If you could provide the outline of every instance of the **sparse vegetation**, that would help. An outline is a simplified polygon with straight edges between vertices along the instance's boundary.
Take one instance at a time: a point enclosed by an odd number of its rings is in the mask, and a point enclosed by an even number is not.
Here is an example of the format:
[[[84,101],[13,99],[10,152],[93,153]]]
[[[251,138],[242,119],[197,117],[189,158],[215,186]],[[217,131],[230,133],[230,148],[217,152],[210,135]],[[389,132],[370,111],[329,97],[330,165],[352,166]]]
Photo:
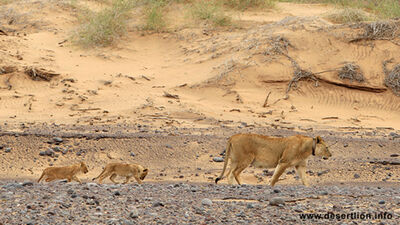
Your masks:
[[[353,23],[358,22],[367,21],[371,19],[365,12],[359,9],[349,8],[345,8],[332,13],[327,15],[325,18],[332,22],[337,23]]]
[[[352,63],[347,63],[339,70],[338,75],[338,77],[341,79],[347,79],[351,81],[364,82],[364,76],[361,70],[360,66],[357,65]]]
[[[249,8],[271,8],[275,7],[276,0],[223,0],[224,4],[232,8],[240,10],[245,10]]]
[[[386,76],[384,82],[387,87],[391,88],[394,94],[398,96],[400,96],[400,64],[395,65],[393,69],[391,70],[388,69],[387,66],[388,63],[392,63],[394,59],[390,59],[383,62],[383,69]]]
[[[307,3],[321,3],[332,4],[339,7],[351,8],[355,8],[362,9],[375,14],[381,18],[384,19],[400,17],[400,5],[398,0],[278,0],[284,2]]]
[[[107,46],[111,44],[123,34],[126,30],[128,17],[128,13],[135,5],[137,1],[131,0],[113,0],[111,7],[104,9],[97,13],[87,11],[87,14],[82,17],[83,22],[77,31],[73,38],[73,41],[81,46],[85,47],[98,46]]]
[[[3,5],[8,4],[14,1],[12,0],[0,0],[0,5]]]
[[[167,4],[163,1],[152,0],[147,2],[147,5],[145,11],[145,24],[144,29],[148,30],[161,31],[166,25],[166,23],[163,16],[163,7]]]
[[[222,3],[216,0],[211,0],[209,1],[196,1],[191,7],[191,13],[193,17],[193,18],[203,20],[211,23],[218,26],[225,26],[231,24],[231,18],[227,15],[225,13],[222,6]]]

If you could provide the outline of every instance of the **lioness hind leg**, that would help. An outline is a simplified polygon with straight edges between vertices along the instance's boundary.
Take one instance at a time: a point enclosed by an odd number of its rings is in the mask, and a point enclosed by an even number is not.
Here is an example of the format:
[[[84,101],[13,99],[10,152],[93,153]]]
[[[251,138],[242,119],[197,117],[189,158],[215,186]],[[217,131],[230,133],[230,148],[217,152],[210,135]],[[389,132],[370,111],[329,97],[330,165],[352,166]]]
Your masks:
[[[299,165],[295,167],[298,174],[302,181],[303,185],[308,186],[309,186],[309,184],[307,180],[306,179],[306,167],[303,165]]]
[[[240,185],[243,183],[240,180],[240,174],[244,169],[248,167],[252,160],[253,159],[243,162],[237,166],[235,170],[234,169],[233,174],[238,184]]]
[[[281,163],[280,165],[279,163],[275,169],[271,182],[270,186],[274,186],[276,182],[277,182],[279,178],[286,169],[289,166],[285,163]]]
[[[234,171],[237,167],[237,163],[233,163],[232,161],[230,168],[230,169],[227,176],[228,180],[228,184],[231,185],[233,184],[234,176],[233,171],[234,173]]]
[[[113,183],[117,184],[119,183],[114,180],[117,176],[118,175],[114,173],[114,175],[113,173],[110,177],[110,179]]]

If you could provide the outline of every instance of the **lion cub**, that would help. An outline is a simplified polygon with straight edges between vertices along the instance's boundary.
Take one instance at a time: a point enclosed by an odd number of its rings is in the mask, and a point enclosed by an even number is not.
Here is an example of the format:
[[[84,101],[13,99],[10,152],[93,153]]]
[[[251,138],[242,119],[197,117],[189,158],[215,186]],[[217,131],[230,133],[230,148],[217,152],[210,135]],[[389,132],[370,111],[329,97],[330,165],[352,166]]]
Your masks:
[[[114,183],[117,184],[119,183],[114,180],[117,176],[122,176],[126,177],[124,184],[128,183],[131,177],[133,176],[140,185],[148,173],[148,169],[143,167],[143,166],[135,164],[113,163],[108,163],[102,172],[98,177],[92,179],[93,181],[99,178],[98,183],[101,184],[103,180],[104,179],[110,176],[110,180]]]
[[[82,184],[81,180],[76,176],[79,173],[85,173],[85,175],[88,171],[88,168],[84,162],[83,162],[69,166],[61,167],[49,167],[43,170],[41,177],[37,180],[38,184],[46,175],[46,177],[45,181],[48,182],[58,179],[67,179],[70,183],[73,179],[81,184]]]

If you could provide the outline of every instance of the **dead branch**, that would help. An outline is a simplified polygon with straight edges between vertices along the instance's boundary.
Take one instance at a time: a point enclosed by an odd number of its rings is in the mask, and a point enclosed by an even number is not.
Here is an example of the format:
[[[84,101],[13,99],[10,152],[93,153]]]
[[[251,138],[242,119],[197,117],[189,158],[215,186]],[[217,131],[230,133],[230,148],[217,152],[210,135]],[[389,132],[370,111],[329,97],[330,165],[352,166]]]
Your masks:
[[[60,75],[60,74],[40,68],[26,67],[25,69],[25,73],[30,76],[32,80],[38,81],[42,80],[46,81],[50,81],[53,77]]]
[[[268,105],[268,99],[271,93],[271,90],[267,95],[267,96],[264,102],[263,107],[267,107]]]
[[[171,94],[165,91],[164,90],[164,95],[163,96],[168,98],[179,99],[179,96],[177,95]]]

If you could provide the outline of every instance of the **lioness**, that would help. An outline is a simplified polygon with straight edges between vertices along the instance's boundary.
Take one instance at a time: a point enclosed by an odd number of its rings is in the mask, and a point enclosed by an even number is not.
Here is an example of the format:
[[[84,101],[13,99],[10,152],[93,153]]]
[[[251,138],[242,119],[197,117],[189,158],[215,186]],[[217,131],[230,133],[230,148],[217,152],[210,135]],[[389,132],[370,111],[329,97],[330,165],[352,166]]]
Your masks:
[[[45,175],[46,177],[45,181],[48,182],[58,179],[67,179],[70,183],[73,179],[81,184],[83,183],[81,181],[76,175],[81,172],[86,174],[88,172],[88,168],[84,162],[82,162],[77,164],[69,166],[61,167],[49,167],[43,170],[41,177],[40,177],[37,182],[39,183]]]
[[[319,156],[327,160],[331,155],[325,143],[320,136],[313,138],[300,135],[285,137],[272,137],[254,134],[238,134],[232,136],[228,142],[226,150],[226,156],[222,173],[215,181],[217,183],[223,177],[229,159],[231,159],[231,167],[228,176],[228,183],[232,184],[234,176],[238,184],[241,184],[239,176],[242,171],[251,164],[259,168],[272,168],[276,167],[270,184],[273,187],[286,168],[293,166],[295,167],[298,174],[302,181],[303,185],[308,186],[308,183],[305,178],[306,164],[306,160],[310,155]]]
[[[97,179],[99,179],[98,183],[101,184],[103,179],[104,179],[110,175],[110,179],[113,183],[117,184],[119,183],[114,180],[117,176],[117,175],[126,177],[124,184],[128,183],[131,177],[133,176],[140,185],[148,173],[148,169],[140,165],[134,164],[112,163],[108,163],[102,172],[98,177],[92,179],[93,181]]]

